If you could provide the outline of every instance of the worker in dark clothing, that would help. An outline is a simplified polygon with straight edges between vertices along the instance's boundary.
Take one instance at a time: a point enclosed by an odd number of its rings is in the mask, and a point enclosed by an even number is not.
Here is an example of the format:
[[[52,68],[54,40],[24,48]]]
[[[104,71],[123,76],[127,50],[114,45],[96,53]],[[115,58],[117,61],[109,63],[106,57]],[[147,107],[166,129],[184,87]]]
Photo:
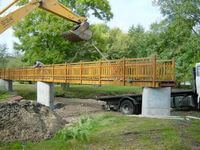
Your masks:
[[[38,61],[36,61],[34,67],[35,68],[40,68],[44,66],[44,64],[42,62]]]

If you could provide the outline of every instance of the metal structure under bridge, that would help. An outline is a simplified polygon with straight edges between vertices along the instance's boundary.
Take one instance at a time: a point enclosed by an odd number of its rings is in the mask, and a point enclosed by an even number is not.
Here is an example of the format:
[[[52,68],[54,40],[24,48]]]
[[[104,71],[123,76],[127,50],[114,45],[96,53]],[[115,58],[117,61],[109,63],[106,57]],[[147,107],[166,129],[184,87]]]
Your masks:
[[[47,65],[41,68],[35,68],[31,67],[23,68],[8,68],[0,69],[0,79],[6,80],[23,81],[38,81],[52,83],[61,83],[80,84],[103,85],[117,85],[130,86],[153,87],[153,88],[160,87],[171,87],[175,86],[175,59],[169,60],[157,60],[156,55],[151,58],[145,58],[127,59],[113,60],[107,61],[87,62],[58,64],[54,65]]]

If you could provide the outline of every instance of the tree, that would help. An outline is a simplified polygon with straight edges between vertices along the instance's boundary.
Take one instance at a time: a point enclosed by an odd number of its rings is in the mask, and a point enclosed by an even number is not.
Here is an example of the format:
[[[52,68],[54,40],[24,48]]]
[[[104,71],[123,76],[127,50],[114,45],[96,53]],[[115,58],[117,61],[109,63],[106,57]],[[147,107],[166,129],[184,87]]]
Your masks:
[[[200,49],[199,45],[200,41],[199,34],[200,28],[200,0],[158,0],[157,4],[160,6],[162,14],[166,17],[164,24],[160,24],[164,30],[162,32],[158,32],[158,36],[160,40],[157,41],[156,48],[153,50],[158,53],[161,58],[169,58],[176,57],[177,67],[177,77],[178,81],[183,81],[192,79],[192,69],[196,63],[200,61],[200,54],[199,56]]]
[[[28,65],[24,62],[23,61],[23,54],[17,53],[20,51],[13,51],[15,52],[11,55],[7,57],[7,62],[6,67],[9,68],[19,68],[27,66]]]
[[[19,39],[20,43],[15,43],[15,49],[22,51],[26,54],[24,56],[24,60],[30,64],[37,60],[41,60],[43,62],[47,64],[58,63],[62,63],[68,61],[76,55],[77,51],[81,51],[82,54],[83,46],[87,44],[85,42],[75,43],[68,41],[64,40],[62,36],[61,36],[63,32],[70,30],[74,25],[74,24],[61,18],[42,10],[38,9],[29,15],[20,23],[14,27],[15,36]],[[108,0],[78,0],[74,1],[70,0],[61,0],[62,4],[69,6],[76,12],[81,15],[89,16],[90,12],[91,13],[100,19],[109,21],[112,17],[111,9]],[[28,1],[21,1],[20,5],[25,3]]]
[[[191,28],[195,34],[199,34],[200,28],[200,0],[158,0],[157,4],[160,6],[162,14],[168,18],[168,19],[172,21],[178,19],[176,18],[181,18],[188,22],[189,23]]]
[[[7,50],[7,46],[5,44],[1,44],[3,45],[0,45],[0,68],[5,67],[6,67],[7,59],[6,59],[8,55]]]
[[[148,53],[147,49],[148,51],[147,42],[147,32],[145,32],[144,28],[140,25],[136,26],[133,26],[129,29],[128,34],[130,38],[129,47],[129,54],[128,52],[129,57],[135,58],[140,57],[148,57]]]

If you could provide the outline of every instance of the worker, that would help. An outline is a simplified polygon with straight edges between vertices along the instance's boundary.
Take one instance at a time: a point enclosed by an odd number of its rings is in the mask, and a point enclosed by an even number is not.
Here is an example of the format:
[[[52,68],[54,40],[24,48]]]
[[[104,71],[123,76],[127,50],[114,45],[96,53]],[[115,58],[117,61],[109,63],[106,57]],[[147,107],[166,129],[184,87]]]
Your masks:
[[[36,61],[34,67],[35,68],[40,68],[44,66],[44,64],[42,62],[38,61]]]

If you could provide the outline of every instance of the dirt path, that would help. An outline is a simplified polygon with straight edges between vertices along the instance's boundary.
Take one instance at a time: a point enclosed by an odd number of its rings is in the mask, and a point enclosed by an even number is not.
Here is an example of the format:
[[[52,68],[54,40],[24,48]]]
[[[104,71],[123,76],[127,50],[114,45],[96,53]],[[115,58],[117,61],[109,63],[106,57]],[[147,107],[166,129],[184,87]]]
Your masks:
[[[72,123],[76,122],[80,117],[86,115],[91,114],[104,112],[103,108],[102,110],[102,104],[103,106],[104,102],[99,102],[95,100],[91,99],[75,99],[63,98],[57,97],[55,100],[55,110],[54,110],[58,115],[71,124]]]

